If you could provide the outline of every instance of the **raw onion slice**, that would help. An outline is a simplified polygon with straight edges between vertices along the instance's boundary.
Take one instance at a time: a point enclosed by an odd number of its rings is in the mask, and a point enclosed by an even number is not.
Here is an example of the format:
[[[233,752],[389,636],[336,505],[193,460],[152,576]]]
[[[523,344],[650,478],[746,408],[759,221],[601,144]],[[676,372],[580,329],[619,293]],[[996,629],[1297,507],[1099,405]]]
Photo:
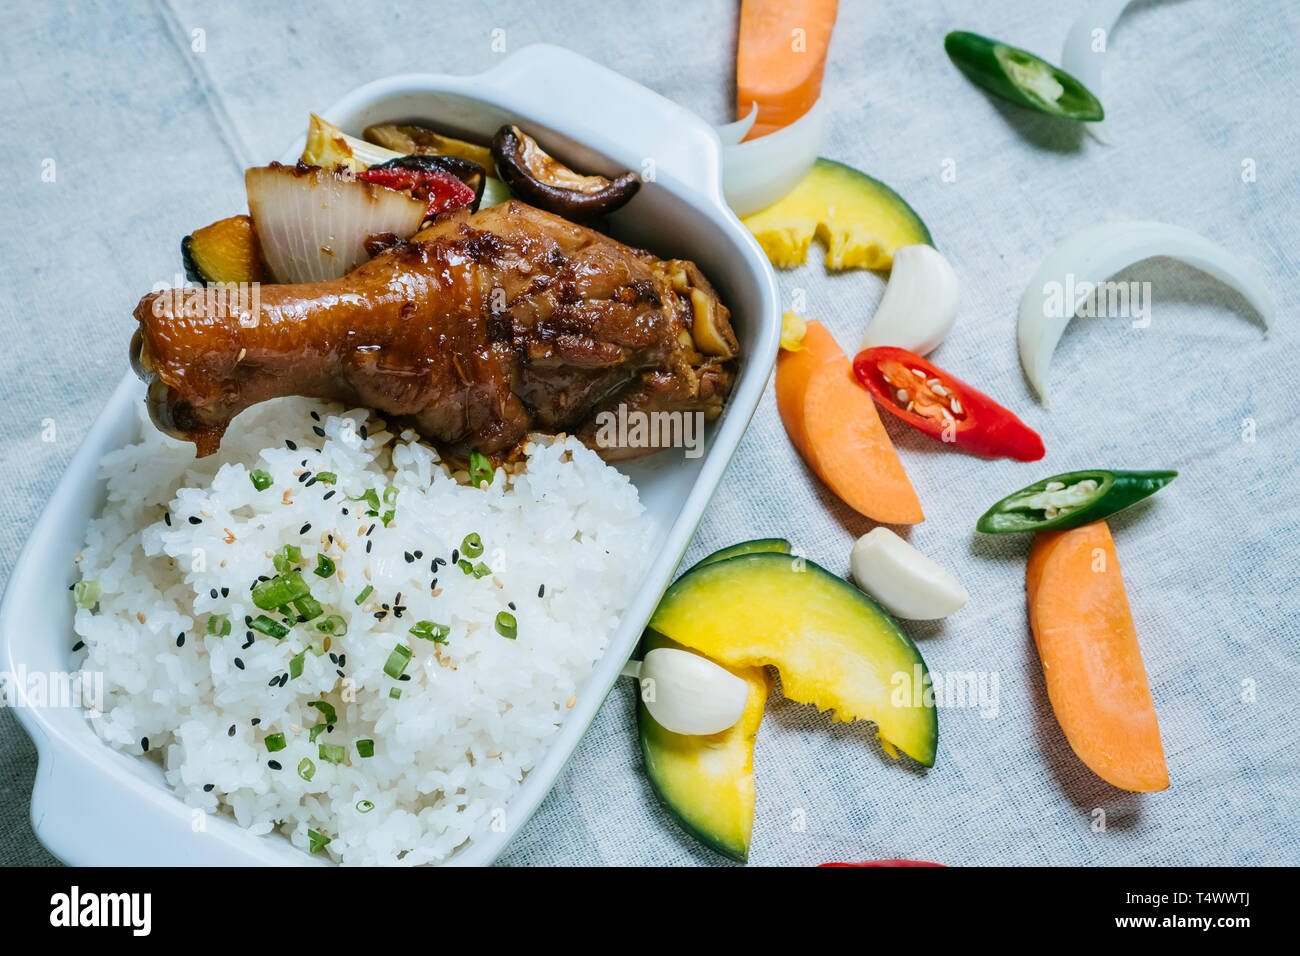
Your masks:
[[[756,121],[758,114],[758,107],[756,102],[751,102],[750,110],[745,116],[731,123],[714,126],[723,147],[728,147],[736,145],[743,141]]]
[[[371,257],[365,246],[372,237],[391,236],[406,240],[418,230],[425,214],[425,203],[406,192],[362,182],[347,174],[327,172],[316,167],[292,167],[276,164],[246,170],[247,200],[261,246],[263,257],[276,282],[299,283],[337,279]]]
[[[1095,96],[1101,98],[1102,68],[1112,31],[1123,12],[1132,0],[1093,0],[1072,25],[1066,39],[1061,56],[1061,68],[1074,77]],[[1089,125],[1089,130],[1101,141],[1105,119]],[[1102,31],[1103,49],[1094,49],[1094,31]]]
[[[1048,405],[1047,380],[1055,347],[1082,302],[1072,301],[1062,292],[1069,289],[1089,291],[1130,265],[1158,256],[1179,259],[1239,291],[1261,317],[1266,330],[1272,325],[1276,310],[1276,301],[1257,267],[1189,229],[1153,221],[1136,221],[1096,225],[1072,234],[1042,261],[1020,300],[1017,328],[1019,354],[1025,375],[1044,405]]]
[[[792,124],[761,137],[725,147],[723,151],[724,189],[727,202],[738,216],[748,216],[775,203],[791,191],[807,175],[820,154],[826,127],[826,111],[823,96],[801,117]]]

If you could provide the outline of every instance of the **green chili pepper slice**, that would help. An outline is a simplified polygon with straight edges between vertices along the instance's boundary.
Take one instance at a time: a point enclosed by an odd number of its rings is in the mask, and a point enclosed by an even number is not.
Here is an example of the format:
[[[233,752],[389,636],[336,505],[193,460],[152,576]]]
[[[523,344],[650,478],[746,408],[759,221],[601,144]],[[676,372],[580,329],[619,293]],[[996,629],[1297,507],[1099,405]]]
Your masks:
[[[977,531],[992,534],[1071,529],[1108,517],[1157,492],[1177,476],[1178,471],[1126,471],[1088,470],[1055,475],[1027,486],[995,503],[977,522]]]
[[[987,91],[1013,103],[1053,116],[1085,121],[1101,121],[1105,112],[1094,94],[1071,75],[1033,54],[970,32],[954,31],[945,36],[945,49],[952,61],[967,78]]]

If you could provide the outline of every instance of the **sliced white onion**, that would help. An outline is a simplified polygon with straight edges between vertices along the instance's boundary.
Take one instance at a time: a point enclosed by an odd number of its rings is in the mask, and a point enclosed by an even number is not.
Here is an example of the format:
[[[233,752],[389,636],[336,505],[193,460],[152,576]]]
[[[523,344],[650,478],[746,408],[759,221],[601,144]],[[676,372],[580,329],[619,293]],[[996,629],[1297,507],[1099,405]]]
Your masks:
[[[1065,41],[1061,58],[1061,67],[1086,87],[1098,100],[1102,100],[1102,68],[1112,32],[1119,18],[1131,0],[1093,0],[1071,26]],[[1086,126],[1099,140],[1105,127],[1105,119]],[[1102,31],[1105,48],[1099,51],[1094,49],[1094,31]]]
[[[1133,264],[1159,255],[1179,259],[1238,290],[1261,317],[1266,329],[1272,325],[1277,304],[1258,268],[1213,242],[1185,228],[1153,221],[1135,221],[1090,226],[1070,236],[1043,260],[1022,296],[1019,308],[1017,333],[1019,352],[1024,373],[1044,405],[1048,405],[1047,380],[1053,353],[1064,331],[1081,303],[1071,290],[1087,290]]]
[[[752,101],[750,111],[743,117],[731,123],[716,126],[715,129],[723,146],[732,146],[740,143],[750,131],[758,116],[758,106],[756,101]]]
[[[918,244],[899,248],[895,251],[887,287],[877,310],[868,326],[860,347],[893,346],[925,356],[944,340],[954,325],[959,307],[958,278],[945,257],[930,245]]]
[[[427,204],[407,193],[318,169],[300,173],[292,167],[276,165],[246,170],[246,189],[249,208],[267,266],[277,283],[298,283],[329,280],[340,277],[370,257],[364,246],[369,238],[389,234],[405,240],[419,230]]]
[[[827,118],[824,98],[820,98],[807,112],[792,124],[761,137],[725,147],[723,151],[724,191],[727,202],[738,216],[747,216],[771,205],[789,193],[807,174],[820,154],[824,138]]]
[[[954,613],[966,604],[969,596],[963,586],[946,570],[889,529],[878,527],[860,538],[851,551],[851,569],[855,581],[861,589],[872,596],[888,611],[898,617],[910,620],[936,620]]]
[[[748,686],[745,681],[703,656],[679,649],[666,647],[651,650],[641,662],[628,662],[622,673],[642,681],[642,699],[653,718],[667,730],[679,734],[702,735],[719,733],[731,727],[742,717],[748,698]]]

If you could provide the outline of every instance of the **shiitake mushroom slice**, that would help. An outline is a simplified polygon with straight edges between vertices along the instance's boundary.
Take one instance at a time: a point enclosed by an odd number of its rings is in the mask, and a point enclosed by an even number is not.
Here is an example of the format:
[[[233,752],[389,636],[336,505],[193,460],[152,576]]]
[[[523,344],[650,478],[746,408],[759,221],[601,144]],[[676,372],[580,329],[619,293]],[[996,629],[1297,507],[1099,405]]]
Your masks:
[[[500,177],[518,197],[542,209],[580,222],[610,213],[626,204],[639,189],[640,181],[636,173],[629,171],[611,180],[603,176],[579,174],[545,152],[533,138],[514,125],[500,127],[493,139],[492,153]]]

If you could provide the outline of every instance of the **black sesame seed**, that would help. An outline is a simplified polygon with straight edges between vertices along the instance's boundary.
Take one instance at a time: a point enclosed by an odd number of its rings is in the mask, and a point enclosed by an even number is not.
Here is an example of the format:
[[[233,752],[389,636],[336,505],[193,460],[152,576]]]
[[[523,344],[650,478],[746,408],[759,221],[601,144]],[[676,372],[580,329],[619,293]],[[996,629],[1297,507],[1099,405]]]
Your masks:
[[[220,592],[222,597],[229,597],[229,587],[221,587]]]
[[[436,577],[431,580],[429,587],[431,591],[437,589],[437,579]]]
[[[313,426],[313,432],[319,437],[325,437],[325,433],[324,429],[319,426]]]
[[[318,422],[321,420],[318,412],[314,410],[309,413],[313,419]]]
[[[310,487],[317,483],[317,479],[314,475],[305,483],[305,487]]]
[[[332,733],[335,729],[335,725],[331,723],[327,725],[326,730],[327,733]]]
[[[258,582],[264,582],[269,580],[269,576],[265,575],[258,575]]]
[[[347,507],[343,507],[342,510],[342,514],[346,516],[347,515],[349,514],[349,510]]]
[[[235,736],[236,732],[236,725],[232,724],[228,729],[228,736],[231,737]]]
[[[291,450],[297,450],[297,444],[291,440],[286,439],[285,442],[286,446]]]
[[[169,512],[164,514],[164,520],[166,525],[170,527],[172,523],[171,521],[171,517]]]
[[[539,586],[538,593],[538,598],[543,598],[545,590],[545,585],[543,584]]]
[[[446,560],[440,557],[434,559],[434,568],[445,565],[447,564]]]
[[[311,526],[310,522],[303,525],[300,529],[299,534],[304,535],[310,530]]]
[[[255,717],[250,721],[251,725],[256,726],[261,723],[261,717]]]
[[[371,553],[371,549],[372,547],[373,541],[367,541],[365,550],[367,554]]]
[[[340,666],[345,666],[346,662],[346,654],[340,654],[336,663]]]
[[[202,788],[204,792],[211,792],[214,788],[214,784],[208,783],[210,784],[205,784]]]
[[[177,635],[176,642],[176,646],[179,648],[184,646],[185,642],[185,635],[183,632]]]
[[[241,658],[235,657],[233,662],[238,669],[243,670],[245,669],[245,665]]]
[[[268,767],[273,770],[277,771],[282,769],[282,765],[276,760],[273,759],[268,761]]]
[[[336,492],[332,489],[324,495],[322,500],[329,500]]]
[[[215,600],[218,596],[218,592],[216,588],[210,588],[210,598]]]
[[[368,536],[372,533],[376,526],[373,522],[366,531],[366,535]]]
[[[416,550],[413,552],[415,559],[421,559],[424,553],[420,550]]]
[[[404,552],[403,555],[406,563],[413,563],[416,557],[410,552]]]
[[[303,459],[300,463],[301,468],[302,467],[306,467],[307,463],[307,459]]]
[[[268,686],[277,686],[279,683],[279,675],[275,675],[268,683]]]
[[[189,523],[193,525],[197,525],[201,523],[201,518],[194,516],[190,516],[188,519]]]
[[[459,554],[459,549],[453,549],[450,560],[453,565],[458,564]]]
[[[149,749],[149,740],[147,736],[141,738],[140,744],[143,752],[147,752]]]
[[[85,647],[85,643],[83,641],[79,641],[73,645],[72,650],[73,652],[77,652],[81,650]]]
[[[330,652],[329,655],[331,662],[337,665],[339,664],[339,658],[337,654]]]
[[[517,610],[516,603],[512,601],[508,602],[508,606],[512,612],[513,611]]]
[[[346,676],[343,670],[341,669],[337,669],[336,673],[337,673],[339,677],[344,677]]]
[[[411,680],[411,675],[407,674],[402,674],[398,679],[402,681],[407,681]]]
[[[298,482],[301,483],[306,482],[311,476],[311,472],[304,472],[298,476]]]
[[[360,426],[359,431],[360,436],[364,441],[368,436],[368,431],[367,426],[364,424]]]
[[[246,642],[241,647],[241,649],[246,649],[252,646],[255,640],[253,632],[249,631],[246,634]]]

